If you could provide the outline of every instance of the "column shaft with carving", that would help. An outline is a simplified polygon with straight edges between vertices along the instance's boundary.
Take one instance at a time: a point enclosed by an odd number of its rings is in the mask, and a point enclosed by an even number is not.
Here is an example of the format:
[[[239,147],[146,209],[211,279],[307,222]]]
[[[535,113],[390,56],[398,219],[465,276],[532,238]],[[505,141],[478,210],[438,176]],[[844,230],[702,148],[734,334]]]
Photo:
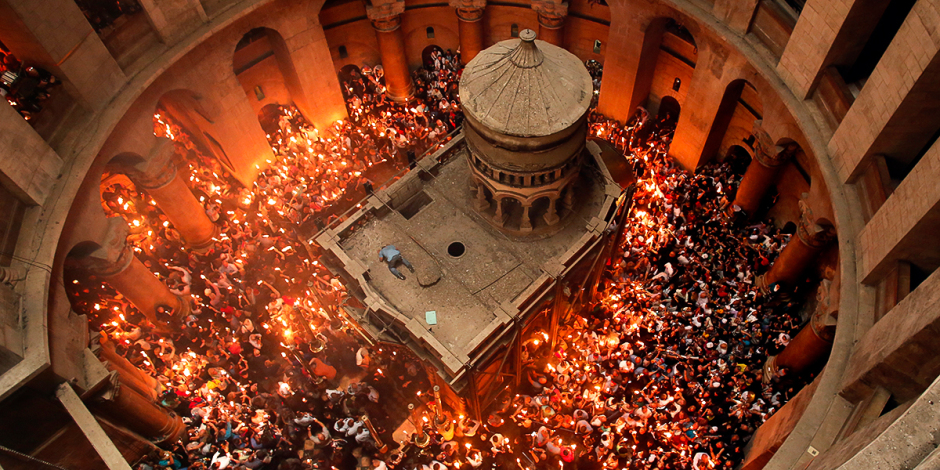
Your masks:
[[[795,144],[788,146],[774,146],[770,137],[761,127],[761,120],[754,123],[753,134],[756,142],[755,155],[748,167],[737,191],[733,204],[741,208],[748,217],[754,217],[760,206],[762,200],[769,190],[775,183],[780,170],[793,157],[796,148]]]
[[[786,287],[792,287],[803,279],[808,268],[816,262],[818,256],[836,237],[834,227],[817,222],[808,206],[804,201],[800,201],[801,217],[796,233],[778,256],[770,270],[758,279],[758,284],[764,291],[776,283]]]
[[[137,259],[133,252],[133,248],[126,243],[127,225],[121,217],[110,218],[111,227],[107,240],[96,250],[82,257],[71,258],[67,261],[76,268],[105,281],[131,302],[146,318],[156,325],[163,325],[169,317],[159,318],[157,312],[158,306],[171,310],[173,316],[187,315],[190,307],[188,302],[171,292],[167,286],[147,267]]]
[[[450,5],[456,9],[458,21],[461,61],[464,65],[472,60],[480,51],[484,49],[484,27],[483,16],[485,11],[486,0],[451,0]]]
[[[164,388],[160,382],[131,363],[127,359],[116,352],[114,343],[99,336],[98,340],[93,340],[90,348],[97,358],[103,362],[109,371],[116,372],[120,375],[122,381],[130,386],[142,395],[152,400],[156,400]]]
[[[561,47],[565,47],[564,40],[564,25],[568,10],[568,3],[558,0],[534,0],[532,7],[538,14],[539,29],[538,38],[551,44]]]
[[[164,213],[189,246],[197,250],[207,248],[214,243],[214,238],[217,233],[217,227],[208,217],[203,206],[196,198],[184,180],[188,172],[181,171],[175,157],[175,149],[172,143],[164,138],[155,148],[150,160],[145,165],[124,170],[135,184],[149,194]]]
[[[170,444],[178,440],[186,428],[180,416],[150,400],[122,382],[117,373],[112,373],[109,386],[97,399],[100,407],[104,413],[123,424],[136,433],[152,440],[157,444]]]
[[[769,380],[778,374],[780,368],[786,369],[788,374],[799,374],[807,372],[815,365],[820,363],[830,352],[832,348],[835,330],[835,321],[832,315],[822,312],[817,312],[812,318],[777,356],[769,357],[764,368],[765,381]]]
[[[404,10],[405,5],[404,1],[395,1],[383,3],[377,1],[367,8],[367,14],[375,30],[386,81],[387,96],[393,101],[402,102],[410,100],[413,96],[415,88],[409,69],[403,34],[401,28],[401,14]]]

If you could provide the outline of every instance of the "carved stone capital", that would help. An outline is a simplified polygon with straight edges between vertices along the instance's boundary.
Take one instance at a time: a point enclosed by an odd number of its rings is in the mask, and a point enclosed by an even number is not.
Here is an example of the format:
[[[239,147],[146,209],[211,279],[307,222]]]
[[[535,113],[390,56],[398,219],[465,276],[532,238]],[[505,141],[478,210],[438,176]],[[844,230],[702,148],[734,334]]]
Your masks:
[[[485,9],[486,5],[486,0],[449,0],[449,5],[454,8],[458,10],[481,10]]]
[[[129,267],[134,257],[133,249],[127,242],[128,229],[125,221],[119,217],[109,218],[109,228],[107,238],[90,252],[75,256],[71,256],[66,260],[69,265],[100,277],[108,277],[120,273]]]
[[[402,0],[394,0],[390,1],[374,1],[366,7],[367,16],[372,22],[374,28],[379,31],[392,31],[400,27],[401,20],[400,15],[405,11],[405,2]]]
[[[466,22],[474,22],[482,20],[485,12],[485,8],[457,8],[456,11],[459,20]]]
[[[798,146],[793,143],[781,146],[774,145],[771,137],[762,126],[762,120],[756,120],[754,124],[752,133],[755,138],[755,159],[762,165],[768,168],[774,168],[779,167],[787,163],[795,154]]]
[[[809,326],[816,335],[819,338],[827,342],[833,342],[837,323],[837,312],[833,313],[829,313],[817,310],[814,314],[810,321]]]
[[[799,203],[801,214],[800,222],[797,228],[797,235],[802,242],[808,246],[815,248],[822,248],[835,240],[837,235],[834,227],[828,224],[819,222],[814,215],[812,210],[804,200],[800,200]]]
[[[177,176],[178,166],[175,145],[168,139],[160,138],[145,161],[132,166],[119,166],[119,170],[127,175],[140,189],[156,189],[166,185]]]
[[[534,0],[531,7],[539,14],[538,19],[541,26],[554,29],[563,26],[564,20],[568,13],[568,3],[562,1],[542,0]]]

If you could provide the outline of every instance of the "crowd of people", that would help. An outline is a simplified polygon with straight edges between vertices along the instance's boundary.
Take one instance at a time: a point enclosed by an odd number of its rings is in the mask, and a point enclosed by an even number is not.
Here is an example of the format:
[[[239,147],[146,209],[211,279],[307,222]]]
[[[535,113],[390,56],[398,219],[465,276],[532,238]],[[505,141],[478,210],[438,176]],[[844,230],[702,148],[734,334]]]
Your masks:
[[[462,468],[604,468],[703,469],[733,467],[754,430],[799,388],[798,379],[761,380],[763,358],[779,350],[800,322],[795,306],[760,293],[753,279],[768,268],[789,237],[767,222],[748,225],[726,215],[737,180],[734,161],[711,165],[694,175],[680,170],[666,157],[671,130],[642,110],[625,126],[591,112],[591,134],[614,142],[636,167],[639,181],[628,222],[622,228],[622,250],[609,263],[602,280],[602,296],[590,311],[571,313],[554,346],[543,338],[525,342],[525,386],[508,394],[483,423],[451,414],[454,426],[432,424],[443,411],[421,363],[405,348],[371,345],[342,314],[340,304],[351,301],[343,284],[319,264],[317,248],[306,242],[311,232],[373,189],[366,173],[384,165],[392,175],[414,164],[415,155],[432,148],[462,123],[456,87],[460,73],[459,56],[438,50],[416,75],[417,99],[406,106],[385,100],[381,67],[364,68],[343,80],[350,119],[316,131],[293,107],[285,107],[269,137],[275,155],[250,189],[243,186],[167,115],[156,116],[157,132],[171,136],[189,166],[192,189],[221,233],[206,252],[189,250],[155,202],[118,174],[106,179],[101,190],[105,210],[127,219],[136,256],[179,296],[192,300],[191,312],[168,327],[152,323],[107,284],[76,275],[70,292],[76,311],[87,313],[102,339],[162,383],[161,404],[185,417],[188,434],[170,448],[155,450],[136,469],[369,469],[440,470]],[[390,433],[410,416],[417,428],[408,441],[394,442]]]
[[[131,15],[143,11],[140,3],[136,0],[76,0],[76,2],[83,13],[95,30],[100,33],[110,27],[121,17],[125,15]]]
[[[21,62],[16,56],[6,49],[4,45],[0,42],[0,94],[25,120],[30,121],[43,110],[43,103],[50,98],[52,91],[62,84],[53,74],[39,67]]]
[[[416,100],[409,103],[397,103],[385,98],[384,75],[381,66],[353,69],[345,76],[342,84],[350,118],[333,124],[322,138],[319,131],[305,122],[302,115],[292,106],[283,110],[274,131],[268,135],[276,158],[257,178],[255,194],[267,200],[272,217],[281,217],[300,227],[299,232],[308,235],[322,229],[340,209],[348,207],[374,189],[373,179],[388,180],[405,166],[413,168],[420,155],[444,141],[452,130],[461,125],[461,115],[457,99],[457,82],[459,78],[459,58],[448,52],[434,51],[429,65],[415,72]]]
[[[643,109],[627,127],[592,114],[591,132],[624,146],[640,177],[630,219],[624,228],[622,254],[611,260],[603,279],[602,300],[589,312],[575,316],[561,329],[558,348],[549,352],[546,342],[528,352],[527,386],[501,409],[514,422],[512,433],[519,436],[534,462],[553,460],[579,463],[579,468],[692,469],[731,468],[740,463],[745,445],[755,430],[802,386],[803,378],[779,376],[763,381],[762,366],[768,354],[778,353],[801,322],[798,308],[783,297],[767,297],[757,288],[756,276],[766,271],[790,236],[775,228],[771,221],[749,224],[729,216],[729,207],[737,181],[732,161],[710,165],[693,175],[677,168],[666,155],[671,131],[660,123],[650,123]],[[644,126],[651,126],[644,138],[635,138]]]

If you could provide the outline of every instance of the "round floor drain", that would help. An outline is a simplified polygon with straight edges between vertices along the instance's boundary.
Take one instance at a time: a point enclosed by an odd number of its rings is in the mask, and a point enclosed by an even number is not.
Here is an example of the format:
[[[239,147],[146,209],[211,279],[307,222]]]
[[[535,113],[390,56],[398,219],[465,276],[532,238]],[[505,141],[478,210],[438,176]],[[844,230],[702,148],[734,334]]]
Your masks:
[[[447,251],[449,255],[455,258],[461,257],[465,252],[466,249],[464,244],[461,242],[453,242],[448,246]]]

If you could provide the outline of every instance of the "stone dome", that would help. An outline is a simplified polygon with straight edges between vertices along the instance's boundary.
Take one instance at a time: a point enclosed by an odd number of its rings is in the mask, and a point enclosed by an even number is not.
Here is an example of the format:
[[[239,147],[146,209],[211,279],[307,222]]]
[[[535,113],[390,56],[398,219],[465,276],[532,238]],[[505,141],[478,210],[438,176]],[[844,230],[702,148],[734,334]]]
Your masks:
[[[548,136],[566,130],[584,116],[591,103],[593,91],[592,80],[586,68],[576,56],[564,49],[537,39],[533,30],[523,30],[519,38],[503,41],[481,52],[467,64],[460,81],[459,91],[465,113],[490,130],[500,134],[521,137],[535,137]]]

